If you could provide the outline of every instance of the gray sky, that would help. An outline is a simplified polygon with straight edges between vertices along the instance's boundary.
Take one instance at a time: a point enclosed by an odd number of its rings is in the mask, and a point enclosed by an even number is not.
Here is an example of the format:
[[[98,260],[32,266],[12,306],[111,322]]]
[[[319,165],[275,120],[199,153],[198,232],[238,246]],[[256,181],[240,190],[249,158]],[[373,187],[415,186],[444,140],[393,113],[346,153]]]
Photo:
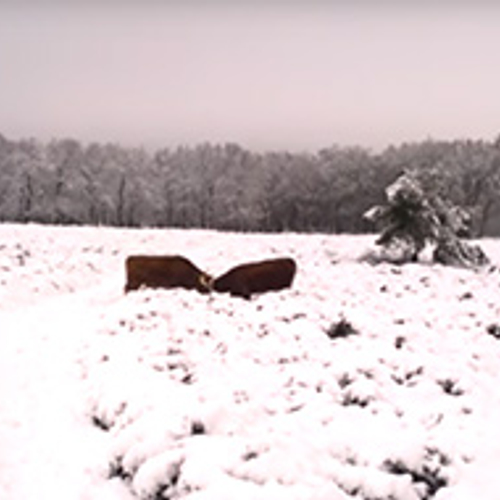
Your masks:
[[[474,1],[441,3],[403,2],[333,2],[241,2],[239,8],[228,2],[191,3],[150,1],[140,2],[66,2],[1,0],[0,5],[0,132],[10,138],[31,137],[47,140],[53,137],[73,137],[85,142],[93,140],[154,147],[196,143],[233,141],[252,149],[314,150],[334,144],[367,146],[376,149],[406,141],[463,138],[494,139],[500,132],[500,8]]]

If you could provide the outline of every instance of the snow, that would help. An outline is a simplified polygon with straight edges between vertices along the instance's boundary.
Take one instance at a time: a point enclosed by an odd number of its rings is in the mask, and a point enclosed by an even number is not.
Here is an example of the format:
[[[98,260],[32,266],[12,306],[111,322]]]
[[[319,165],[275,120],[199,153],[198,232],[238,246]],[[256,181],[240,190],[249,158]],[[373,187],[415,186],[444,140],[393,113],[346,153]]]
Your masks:
[[[500,272],[495,268],[468,270],[433,265],[427,260],[409,265],[369,264],[364,256],[373,251],[374,236],[266,235],[177,230],[87,228],[0,224],[0,497],[11,500],[52,499],[110,500],[180,498],[191,500],[231,499],[366,500],[470,499],[497,500],[500,483],[496,468],[500,458],[499,340],[487,328],[500,324]],[[214,276],[239,263],[290,254],[299,265],[292,289],[257,296],[248,301],[221,294],[203,295],[188,290],[141,290],[124,295],[124,258],[131,253],[183,254]],[[479,242],[495,265],[500,265],[500,241],[486,240]],[[327,334],[341,319],[352,325],[351,335],[332,338]]]

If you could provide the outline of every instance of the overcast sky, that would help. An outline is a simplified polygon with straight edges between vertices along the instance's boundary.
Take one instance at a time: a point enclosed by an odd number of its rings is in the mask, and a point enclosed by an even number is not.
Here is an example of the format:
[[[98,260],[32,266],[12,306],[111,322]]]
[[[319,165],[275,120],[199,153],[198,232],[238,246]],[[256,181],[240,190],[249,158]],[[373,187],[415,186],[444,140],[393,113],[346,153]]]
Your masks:
[[[4,0],[0,2],[0,132],[9,138],[34,137],[44,140],[63,137],[155,147],[204,142],[235,142],[252,149],[314,150],[334,144],[364,146],[375,149],[402,142],[435,139],[472,138],[494,139],[500,132],[500,8],[479,2],[405,2],[342,2],[249,2],[241,1],[239,8],[228,2],[137,1],[79,2]]]

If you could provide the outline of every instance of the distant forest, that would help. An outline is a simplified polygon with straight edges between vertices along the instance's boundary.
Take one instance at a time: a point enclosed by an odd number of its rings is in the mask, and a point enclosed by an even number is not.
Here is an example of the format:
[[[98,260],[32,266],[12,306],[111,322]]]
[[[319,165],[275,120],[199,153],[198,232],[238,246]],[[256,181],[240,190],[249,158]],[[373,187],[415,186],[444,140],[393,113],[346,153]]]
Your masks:
[[[0,135],[0,221],[144,227],[206,228],[236,231],[358,233],[374,230],[362,216],[369,207],[385,202],[384,189],[405,169],[432,175],[440,192],[455,203],[470,210],[473,217],[472,236],[500,236],[500,137],[492,142],[471,140],[439,141],[430,140],[390,147],[378,154],[360,147],[328,147],[315,153],[253,152],[235,144],[204,144],[161,149],[154,152],[112,144],[83,144],[73,139],[59,139],[44,143],[34,139],[12,141]]]

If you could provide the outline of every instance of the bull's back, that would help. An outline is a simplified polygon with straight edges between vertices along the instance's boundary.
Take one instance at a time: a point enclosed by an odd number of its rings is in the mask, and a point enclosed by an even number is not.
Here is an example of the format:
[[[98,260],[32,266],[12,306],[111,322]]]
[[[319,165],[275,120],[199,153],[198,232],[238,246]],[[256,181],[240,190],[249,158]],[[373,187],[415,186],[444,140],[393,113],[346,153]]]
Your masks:
[[[249,285],[254,293],[259,293],[272,290],[279,290],[290,287],[294,278],[296,270],[296,264],[294,260],[290,258],[283,258],[269,261],[265,261],[253,268],[248,270],[248,277]]]
[[[126,282],[125,291],[136,290],[142,286],[154,288],[169,288],[174,287],[195,288],[199,281],[202,271],[200,270],[186,258],[181,256],[159,256],[137,255],[126,258]]]
[[[228,292],[234,295],[248,298],[254,293],[263,293],[269,291],[277,291],[291,286],[296,272],[296,264],[294,260],[290,258],[279,258],[270,260],[240,265],[233,268],[215,280],[213,288],[219,292]]]

